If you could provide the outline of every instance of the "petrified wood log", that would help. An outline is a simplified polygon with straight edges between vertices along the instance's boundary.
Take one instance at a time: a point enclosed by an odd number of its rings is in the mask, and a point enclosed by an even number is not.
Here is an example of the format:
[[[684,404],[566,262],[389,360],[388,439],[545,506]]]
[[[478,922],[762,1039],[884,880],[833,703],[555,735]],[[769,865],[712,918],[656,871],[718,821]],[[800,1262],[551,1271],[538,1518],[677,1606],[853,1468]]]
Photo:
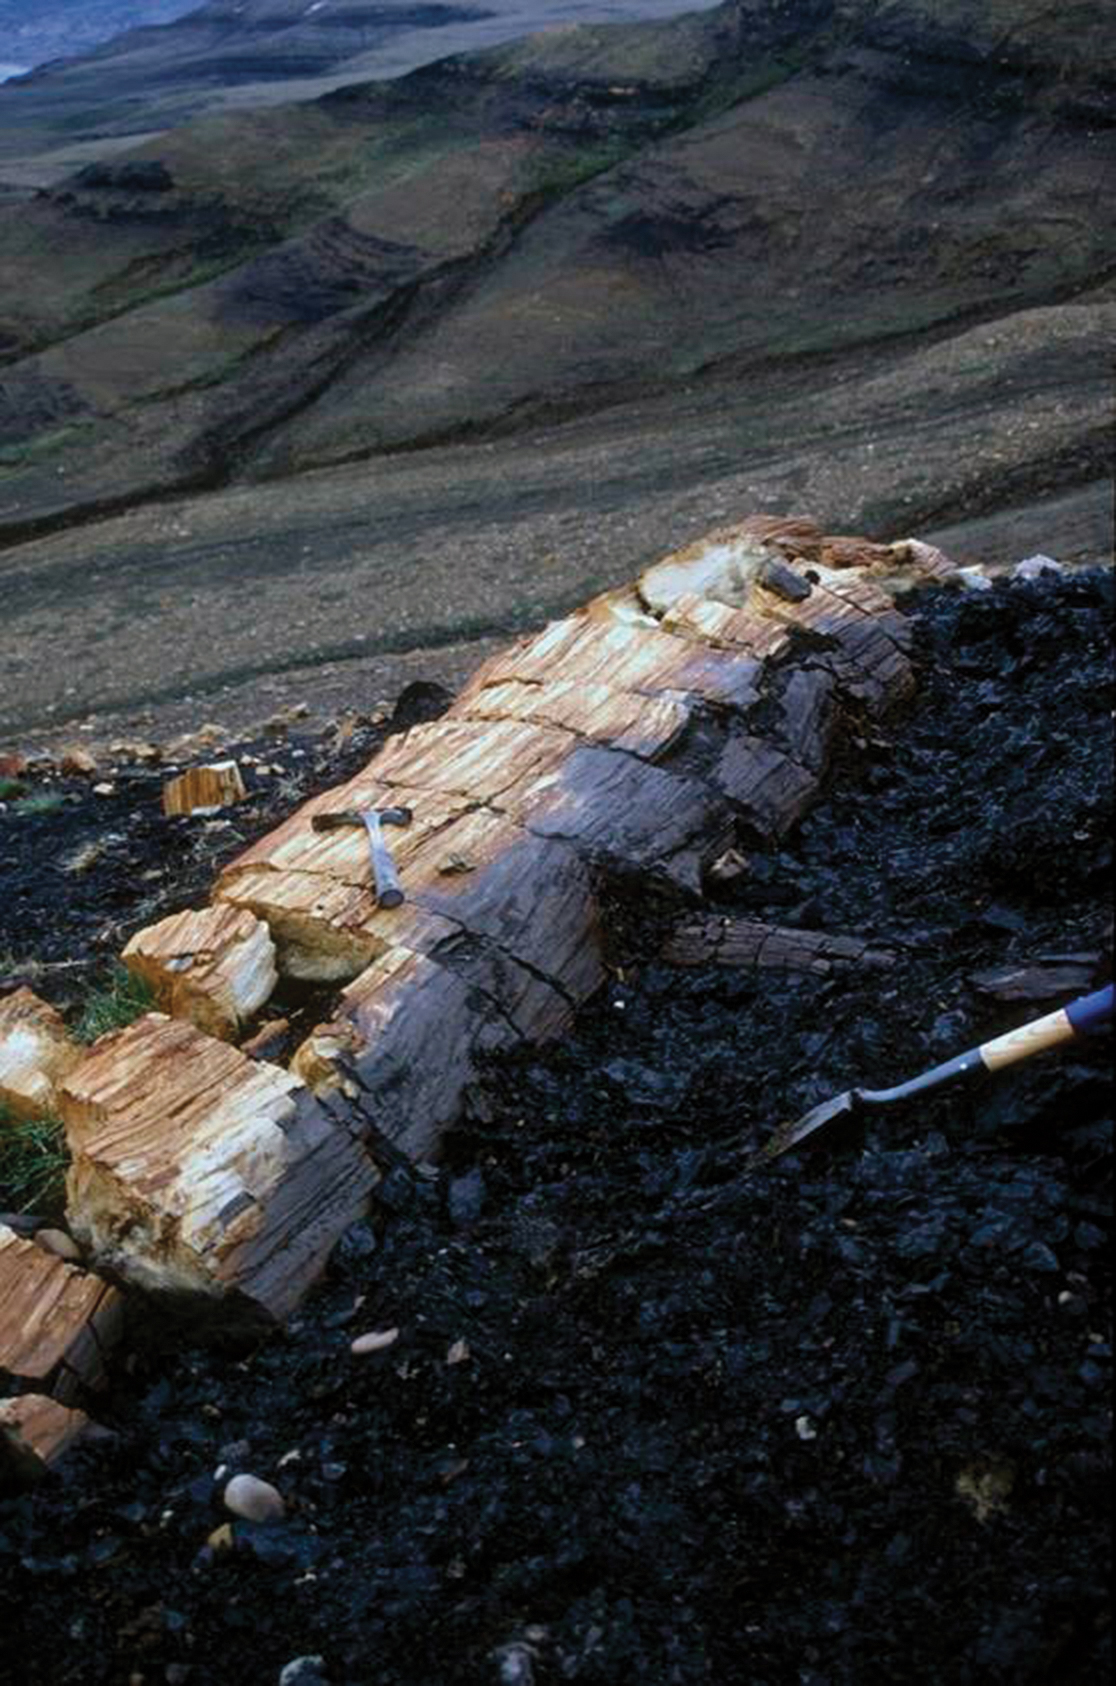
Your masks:
[[[433,1153],[488,1053],[557,1035],[605,977],[600,911],[602,881],[696,902],[706,867],[749,832],[778,839],[814,799],[843,715],[880,712],[912,688],[907,621],[868,576],[906,566],[930,576],[952,567],[929,547],[833,543],[806,518],[757,517],[665,559],[629,587],[607,593],[485,663],[443,718],[392,737],[359,776],[308,803],[221,874],[212,912],[155,927],[131,944],[129,962],[150,964],[168,1006],[202,1014],[185,986],[227,976],[215,950],[199,966],[196,918],[229,935],[268,928],[282,973],[345,984],[333,1018],[308,1037],[286,1073],[157,1014],[102,1042],[68,1079],[61,1100],[73,1147],[71,1225],[97,1256],[140,1284],[219,1297],[279,1318],[297,1302],[343,1228],[360,1212],[379,1165]],[[804,969],[887,961],[855,938],[694,919],[674,934],[670,958]],[[412,809],[413,824],[388,838],[406,895],[402,906],[379,906],[362,829],[315,830],[316,814],[401,806]],[[247,1009],[236,989],[222,1021],[204,1020],[228,1035]]]
[[[56,1111],[56,1087],[81,1056],[82,1049],[70,1039],[60,1014],[25,986],[0,999],[0,1103],[16,1116],[22,1118],[49,1116]]]
[[[346,982],[334,1021],[318,1028],[295,1057],[294,1068],[326,1099],[414,1156],[432,1152],[487,1051],[558,1033],[603,977],[596,882],[659,883],[675,895],[697,897],[704,870],[744,827],[777,838],[803,813],[818,789],[843,712],[883,709],[911,688],[907,621],[856,565],[843,572],[823,566],[824,534],[802,518],[762,518],[676,554],[628,588],[605,595],[488,661],[464,689],[445,718],[398,735],[355,780],[311,802],[224,871],[216,899],[250,911],[270,925],[284,972]],[[389,839],[408,900],[390,911],[376,905],[363,834],[313,830],[315,813],[399,805],[413,809],[413,824]],[[825,966],[868,953],[822,934],[764,932],[757,953],[741,947],[738,963]],[[717,949],[727,961],[733,943],[718,926]],[[870,554],[872,568],[896,559]]]
[[[291,1073],[255,1060],[183,1022],[152,1013],[121,1031],[103,1037],[65,1083],[60,1100],[73,1160],[67,1182],[69,1225],[97,1261],[142,1288],[225,1299],[224,1319],[282,1319],[312,1284],[339,1235],[363,1210],[377,1175],[362,1150]]]
[[[148,984],[159,1007],[173,1017],[186,1018],[211,1035],[227,1040],[234,1039],[243,1023],[267,1000],[276,984],[275,949],[268,927],[246,910],[220,906],[175,914],[136,933],[122,952],[124,964]]]
[[[7,1389],[30,1384],[64,1404],[80,1402],[86,1391],[101,1387],[105,1380],[105,1359],[122,1333],[122,1301],[119,1291],[92,1274],[66,1262],[0,1224],[0,1383]]]

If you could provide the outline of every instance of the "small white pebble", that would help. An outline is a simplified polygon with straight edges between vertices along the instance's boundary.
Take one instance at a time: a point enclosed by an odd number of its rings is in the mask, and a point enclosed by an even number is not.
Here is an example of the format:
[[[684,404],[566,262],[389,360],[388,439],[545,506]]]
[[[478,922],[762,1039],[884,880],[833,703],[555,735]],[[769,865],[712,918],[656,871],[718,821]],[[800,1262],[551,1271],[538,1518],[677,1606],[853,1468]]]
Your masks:
[[[808,1415],[800,1415],[795,1420],[795,1428],[800,1441],[811,1441],[817,1438],[817,1430]]]
[[[246,1520],[259,1523],[282,1517],[286,1508],[282,1496],[274,1486],[249,1473],[234,1477],[226,1486],[223,1496],[225,1506],[234,1514]]]
[[[466,1361],[472,1356],[467,1342],[463,1337],[452,1343],[447,1353],[445,1361],[447,1365],[455,1365]]]
[[[351,1352],[356,1355],[363,1355],[383,1350],[391,1346],[399,1338],[399,1328],[393,1328],[368,1332],[354,1339],[351,1344]]]
[[[47,1228],[35,1231],[34,1240],[39,1247],[67,1262],[79,1262],[82,1257],[81,1250],[75,1241],[67,1233],[56,1228]]]
[[[1016,564],[1012,571],[1011,577],[1018,580],[1036,579],[1046,572],[1061,574],[1066,571],[1058,561],[1044,554],[1039,553],[1025,558]]]

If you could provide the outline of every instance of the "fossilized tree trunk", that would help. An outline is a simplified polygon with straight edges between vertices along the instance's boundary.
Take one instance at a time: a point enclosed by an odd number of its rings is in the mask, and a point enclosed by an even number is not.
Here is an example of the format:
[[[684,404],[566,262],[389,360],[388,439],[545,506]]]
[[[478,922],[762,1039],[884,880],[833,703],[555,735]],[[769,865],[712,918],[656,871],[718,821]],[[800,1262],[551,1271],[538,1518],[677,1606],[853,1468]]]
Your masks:
[[[62,1106],[72,1140],[71,1224],[96,1255],[138,1283],[227,1299],[281,1317],[305,1291],[343,1227],[360,1211],[380,1164],[434,1153],[487,1054],[558,1035],[606,977],[605,889],[699,910],[706,869],[730,845],[780,838],[814,800],[844,721],[884,710],[912,689],[908,621],[865,575],[909,567],[934,578],[950,565],[927,547],[828,540],[810,521],[764,518],[715,534],[487,662],[442,719],[394,736],[356,778],[308,803],[224,870],[213,894],[222,916],[266,925],[281,973],[340,986],[331,1018],[316,1029],[285,1073],[159,1014],[101,1043],[65,1083]],[[867,957],[823,934],[714,929],[692,921],[674,941],[722,959],[735,944],[741,963],[815,966]],[[414,821],[388,837],[407,897],[399,907],[378,906],[363,829],[315,830],[318,813],[407,806]],[[166,947],[157,929],[136,938],[134,954]],[[166,987],[172,1013],[191,1010]]]
[[[316,1088],[340,1087],[370,1128],[414,1157],[431,1152],[460,1110],[463,1093],[487,1052],[558,1034],[605,976],[599,888],[608,882],[685,901],[700,896],[705,868],[734,837],[778,838],[799,818],[818,791],[842,717],[885,708],[911,690],[908,623],[883,591],[823,563],[824,535],[802,522],[778,525],[779,539],[747,525],[666,560],[633,589],[609,594],[490,660],[465,688],[446,717],[393,738],[358,778],[307,805],[225,870],[215,895],[267,922],[277,942],[281,970],[344,983],[335,1019],[312,1036],[293,1062]],[[315,812],[403,804],[414,810],[413,825],[390,838],[408,900],[396,910],[377,907],[360,832],[315,832]],[[878,547],[859,562],[897,567],[894,547]]]

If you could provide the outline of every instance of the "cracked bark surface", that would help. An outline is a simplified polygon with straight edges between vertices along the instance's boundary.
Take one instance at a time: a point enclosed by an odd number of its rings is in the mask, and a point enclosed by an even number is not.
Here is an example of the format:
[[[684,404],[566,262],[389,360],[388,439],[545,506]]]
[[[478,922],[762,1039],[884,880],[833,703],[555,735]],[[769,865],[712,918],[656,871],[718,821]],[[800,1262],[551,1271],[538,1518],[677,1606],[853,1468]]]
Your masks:
[[[799,928],[777,926],[760,921],[722,916],[710,916],[683,922],[670,934],[661,954],[666,963],[684,966],[718,965],[822,974],[843,966],[888,967],[894,963],[894,953],[875,947],[865,938]]]

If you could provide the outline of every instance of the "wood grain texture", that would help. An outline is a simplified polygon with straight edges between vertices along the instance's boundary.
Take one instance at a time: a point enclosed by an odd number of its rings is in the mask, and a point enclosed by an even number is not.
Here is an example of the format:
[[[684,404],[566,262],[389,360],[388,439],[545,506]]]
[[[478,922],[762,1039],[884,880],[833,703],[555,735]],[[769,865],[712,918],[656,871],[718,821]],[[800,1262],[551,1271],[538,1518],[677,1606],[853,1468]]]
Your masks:
[[[88,1434],[92,1425],[84,1412],[40,1393],[27,1393],[0,1401],[0,1493],[13,1493],[32,1486],[52,1469],[71,1447]]]
[[[81,1056],[82,1049],[69,1037],[61,1013],[23,986],[0,1000],[0,1102],[14,1117],[25,1119],[50,1116],[57,1110],[57,1086]]]
[[[265,1003],[278,981],[274,945],[267,925],[248,910],[218,906],[175,914],[136,933],[121,954],[127,968],[147,983],[158,1006],[172,1017],[188,1019],[211,1036],[233,1041],[244,1023]]]
[[[865,938],[806,929],[776,926],[759,921],[719,915],[709,915],[680,922],[665,943],[661,957],[669,963],[684,966],[720,965],[743,968],[826,974],[842,966],[887,967],[895,962],[892,952],[874,946]]]
[[[261,1320],[284,1318],[311,1285],[340,1234],[362,1211],[377,1177],[362,1150],[325,1114],[299,1079],[203,1034],[190,1024],[153,1013],[102,1039],[67,1080],[60,1099],[73,1159],[67,1185],[69,1226],[98,1262],[141,1288],[228,1300],[228,1313]]]
[[[106,1379],[106,1359],[123,1331],[123,1304],[119,1291],[91,1273],[68,1263],[0,1224],[0,1382],[30,1384],[64,1404],[78,1404],[88,1391],[102,1387]]]
[[[759,663],[740,659],[693,640],[675,637],[659,629],[576,614],[552,624],[484,664],[461,693],[453,713],[468,717],[473,699],[481,692],[509,681],[548,686],[556,682],[578,685],[594,684],[647,697],[693,698],[746,710],[759,699]]]
[[[229,760],[191,768],[167,783],[162,792],[163,812],[169,817],[211,812],[242,800],[247,794],[240,768],[235,761]]]

